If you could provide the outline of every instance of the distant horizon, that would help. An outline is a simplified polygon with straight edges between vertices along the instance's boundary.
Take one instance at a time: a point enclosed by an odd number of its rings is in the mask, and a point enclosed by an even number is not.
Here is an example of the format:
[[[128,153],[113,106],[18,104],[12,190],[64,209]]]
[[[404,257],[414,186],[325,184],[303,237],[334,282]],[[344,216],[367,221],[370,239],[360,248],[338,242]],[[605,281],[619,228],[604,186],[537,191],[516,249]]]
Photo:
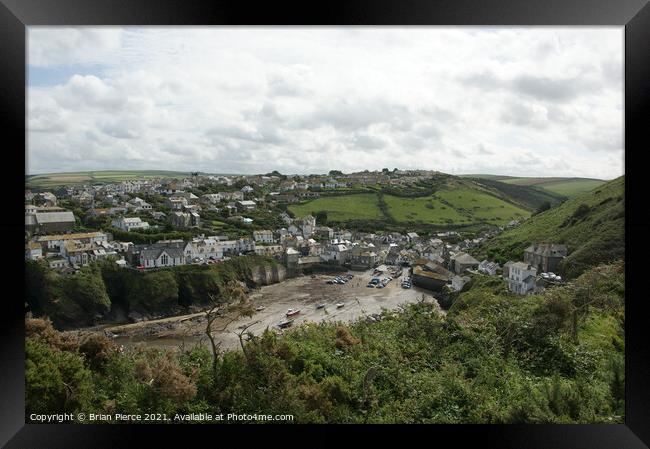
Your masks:
[[[206,175],[235,176],[248,176],[265,175],[274,171],[251,173],[224,173],[210,172],[199,170],[178,170],[156,169],[112,169],[91,170],[60,171],[32,173],[27,173],[25,177],[48,175],[71,174],[86,173],[95,172],[99,173],[104,172],[158,172],[191,174],[192,172],[196,172]],[[463,173],[455,174],[433,169],[428,169],[400,168],[396,168],[401,171],[435,171],[454,176],[495,176],[511,178],[530,178],[549,179],[556,178],[569,179],[573,178],[578,179],[587,179],[601,181],[610,181],[626,174],[624,173],[613,178],[599,178],[579,176],[538,176],[534,175],[524,176],[499,173]],[[329,171],[334,170],[340,171],[344,174],[360,173],[365,170],[344,172],[346,171],[336,169],[332,169],[325,172],[295,173],[284,173],[280,172],[281,175],[292,176],[329,175]],[[367,170],[370,172],[381,172],[381,170]],[[388,170],[392,172],[394,167]]]

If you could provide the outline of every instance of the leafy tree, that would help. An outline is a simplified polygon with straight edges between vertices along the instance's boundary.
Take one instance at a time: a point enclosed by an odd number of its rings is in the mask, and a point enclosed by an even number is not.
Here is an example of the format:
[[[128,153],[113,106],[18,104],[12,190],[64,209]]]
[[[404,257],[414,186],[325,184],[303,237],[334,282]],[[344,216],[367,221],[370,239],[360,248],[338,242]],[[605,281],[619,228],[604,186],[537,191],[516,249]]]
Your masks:
[[[29,307],[34,313],[38,314],[42,313],[45,304],[47,300],[47,294],[46,290],[47,286],[47,282],[46,277],[48,268],[44,261],[35,261],[29,260],[25,262],[25,289],[26,295],[25,300]]]
[[[147,272],[135,277],[129,285],[127,295],[127,299],[131,310],[142,312],[150,312],[164,310],[174,306],[178,304],[178,284],[172,270],[159,270],[161,271]]]
[[[101,276],[101,269],[96,265],[90,265],[83,268],[73,276],[63,277],[63,290],[70,300],[77,304],[89,315],[102,315],[110,310],[111,301],[106,291],[105,285]]]
[[[327,224],[328,216],[327,211],[317,211],[315,215],[316,223],[322,226],[328,225]]]
[[[76,412],[90,409],[93,392],[91,373],[84,365],[83,358],[74,353],[52,349],[44,343],[28,339],[25,348],[26,412],[28,417],[30,413],[59,413]]]

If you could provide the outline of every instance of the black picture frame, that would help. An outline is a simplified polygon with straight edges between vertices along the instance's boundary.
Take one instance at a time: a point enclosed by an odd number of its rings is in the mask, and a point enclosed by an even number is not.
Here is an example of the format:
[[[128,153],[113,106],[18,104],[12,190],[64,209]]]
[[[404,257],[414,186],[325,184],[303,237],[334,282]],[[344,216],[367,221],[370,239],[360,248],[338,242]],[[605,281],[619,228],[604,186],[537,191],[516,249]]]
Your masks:
[[[496,447],[557,448],[642,448],[650,444],[650,363],[650,349],[645,310],[645,260],[648,253],[649,220],[646,203],[643,156],[648,146],[646,140],[650,109],[648,100],[650,89],[650,7],[647,0],[488,0],[329,1],[317,5],[267,2],[254,6],[244,2],[159,0],[0,0],[0,53],[2,59],[0,90],[6,188],[5,195],[17,209],[6,213],[0,224],[13,252],[5,255],[5,282],[1,334],[2,371],[0,385],[3,400],[0,409],[0,444],[7,448],[44,447],[130,447],[138,434],[145,434],[148,447],[156,445],[198,444],[198,436],[212,438],[215,446],[226,444],[223,438],[236,438],[245,448],[250,438],[261,437],[272,447],[299,439],[301,444],[320,446],[352,442],[350,432],[361,432],[364,439],[384,441],[391,437],[414,444],[446,444]],[[25,230],[22,218],[25,157],[25,119],[26,27],[33,25],[236,25],[567,25],[578,26],[613,25],[625,27],[626,292],[626,407],[625,425],[498,425],[370,426],[302,426],[298,429],[268,425],[243,433],[240,426],[214,426],[70,425],[24,424],[24,312],[21,288],[10,294],[11,279],[21,279],[23,244],[14,236]]]

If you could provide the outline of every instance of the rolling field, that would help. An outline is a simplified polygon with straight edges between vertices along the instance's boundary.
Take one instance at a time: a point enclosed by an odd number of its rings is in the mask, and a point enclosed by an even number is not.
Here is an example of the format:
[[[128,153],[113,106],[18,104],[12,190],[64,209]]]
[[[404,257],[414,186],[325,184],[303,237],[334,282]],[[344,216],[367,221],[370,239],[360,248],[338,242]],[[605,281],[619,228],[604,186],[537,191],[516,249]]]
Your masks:
[[[591,191],[597,187],[606,183],[608,181],[588,178],[547,177],[520,177],[493,175],[478,174],[476,175],[463,175],[460,177],[471,178],[478,178],[496,181],[509,184],[523,186],[533,186],[547,191],[556,194],[572,198],[583,193]]]
[[[452,222],[457,223],[461,223],[465,222],[466,218],[453,208],[446,205],[441,202],[433,196],[417,198],[404,198],[385,194],[384,198],[388,206],[389,212],[394,219],[399,222],[419,221],[436,224],[443,224]]]
[[[377,196],[374,194],[355,194],[348,195],[318,198],[303,204],[292,205],[288,208],[298,217],[309,215],[321,211],[327,211],[328,216],[328,220],[340,221],[364,219],[380,219],[384,217],[378,206]]]
[[[468,217],[473,221],[488,221],[494,224],[504,224],[512,220],[530,216],[530,212],[493,196],[473,189],[465,188],[451,190],[444,190],[437,192],[435,196],[442,201],[452,205],[459,212]]]
[[[504,178],[496,180],[504,183],[527,186],[534,186],[558,194],[571,198],[581,194],[592,190],[606,182],[602,180],[582,178]]]
[[[504,224],[512,220],[531,216],[529,211],[480,190],[467,187],[461,187],[448,190],[442,190],[433,195],[418,197],[401,197],[385,194],[384,199],[389,217],[384,216],[378,204],[378,196],[372,193],[325,197],[302,204],[289,206],[290,210],[298,217],[326,210],[330,221],[339,221],[373,219],[391,219],[399,223],[425,223],[435,225],[468,225],[486,222],[496,225]]]
[[[184,177],[190,174],[186,172],[163,171],[153,170],[144,170],[140,171],[100,171],[78,172],[43,174],[33,175],[26,178],[26,185],[29,187],[40,187],[45,188],[63,185],[90,183],[113,182],[118,182],[131,179],[142,178],[151,178]]]
[[[597,188],[605,183],[605,181],[589,179],[574,179],[576,180],[560,181],[548,182],[539,186],[546,190],[572,198],[580,194],[588,192]]]

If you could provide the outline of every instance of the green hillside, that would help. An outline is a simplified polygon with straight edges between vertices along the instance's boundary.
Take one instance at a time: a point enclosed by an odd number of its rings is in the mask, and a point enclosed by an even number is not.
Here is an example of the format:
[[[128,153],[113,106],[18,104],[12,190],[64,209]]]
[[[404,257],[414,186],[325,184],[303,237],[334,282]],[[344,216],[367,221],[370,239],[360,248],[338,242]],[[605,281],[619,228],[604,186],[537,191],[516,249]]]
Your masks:
[[[289,206],[289,209],[297,216],[303,216],[315,213],[321,211],[326,211],[328,215],[328,220],[335,221],[342,221],[366,219],[382,219],[382,214],[378,206],[377,194],[372,193],[366,194],[357,194],[323,197],[301,204]]]
[[[437,224],[454,223],[464,223],[466,218],[457,210],[444,204],[437,197],[433,196],[413,198],[406,198],[389,195],[384,196],[390,214],[396,221],[401,222],[420,221]]]
[[[540,187],[546,190],[565,196],[572,197],[584,192],[588,192],[600,186],[605,183],[605,181],[592,179],[573,179],[571,180],[561,180],[544,183]]]
[[[574,277],[589,267],[623,258],[624,254],[624,176],[604,184],[594,191],[579,195],[554,208],[532,217],[519,227],[505,232],[487,242],[479,253],[502,262],[509,259],[520,260],[523,256],[523,250],[530,244],[543,241],[566,244],[570,253],[560,268],[565,276]]]
[[[570,177],[518,177],[497,175],[475,174],[469,175],[460,175],[465,178],[473,178],[491,181],[497,181],[501,183],[526,187],[533,187],[540,191],[544,191],[548,193],[566,197],[573,197],[582,193],[588,192],[607,182],[599,179]]]
[[[551,192],[545,189],[535,186],[520,185],[508,183],[503,180],[485,179],[474,179],[475,182],[499,195],[513,200],[526,207],[531,209],[536,210],[543,204],[547,202],[553,206],[558,204],[566,200],[567,196]]]
[[[300,204],[288,206],[297,217],[322,211],[327,212],[329,222],[343,222],[359,220],[381,220],[395,224],[408,224],[446,226],[466,226],[481,224],[502,225],[514,219],[519,219],[529,217],[532,209],[495,189],[489,189],[472,181],[450,176],[444,176],[430,184],[424,185],[368,189],[372,193],[326,196]]]

